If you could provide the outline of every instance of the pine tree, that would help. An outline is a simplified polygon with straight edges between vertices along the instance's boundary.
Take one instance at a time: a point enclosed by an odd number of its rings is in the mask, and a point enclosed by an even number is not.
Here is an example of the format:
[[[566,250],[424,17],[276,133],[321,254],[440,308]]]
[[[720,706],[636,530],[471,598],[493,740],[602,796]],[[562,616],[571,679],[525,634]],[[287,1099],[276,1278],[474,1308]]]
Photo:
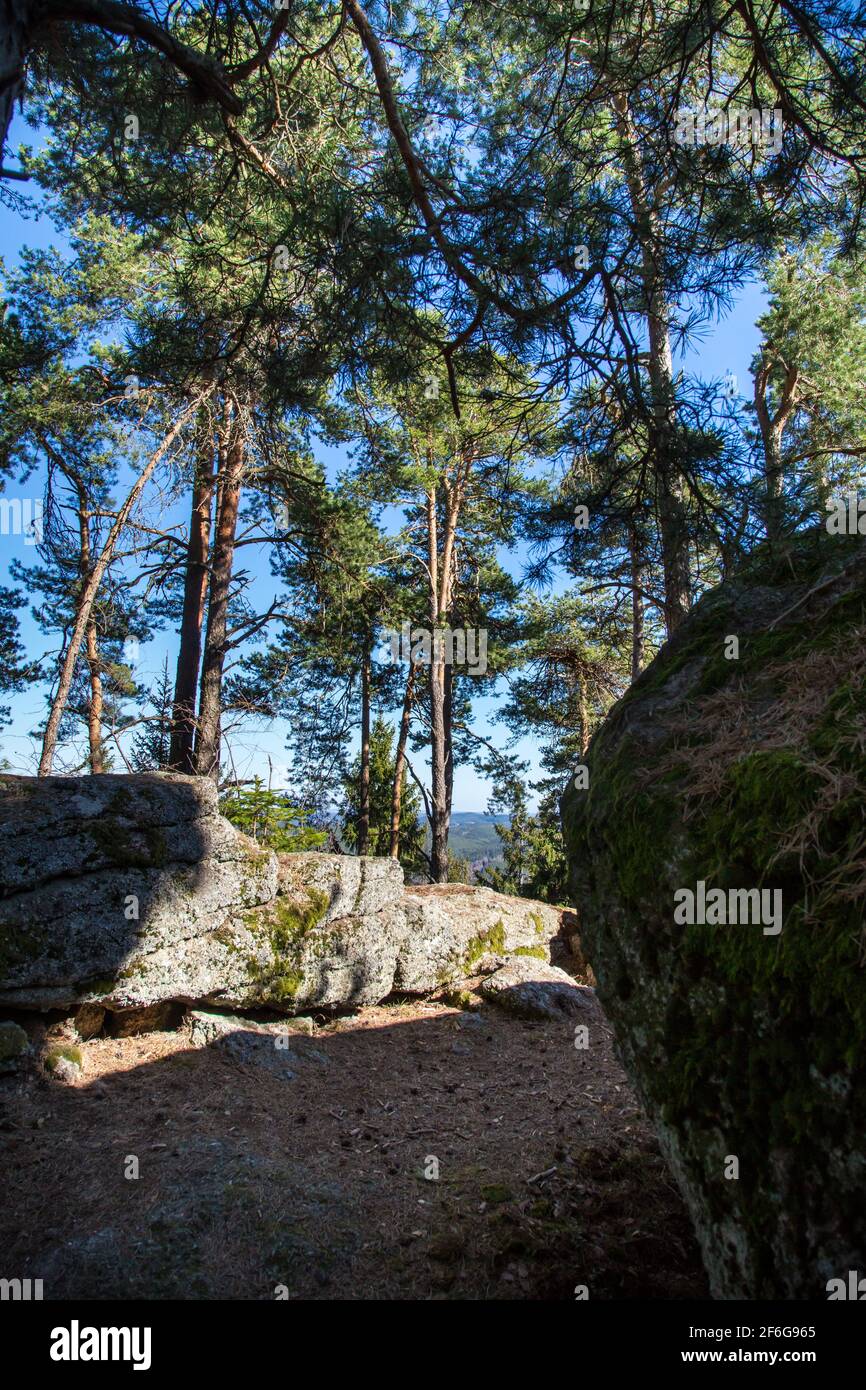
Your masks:
[[[296,853],[319,849],[327,842],[327,833],[311,824],[312,811],[297,806],[286,791],[271,790],[260,777],[256,776],[251,785],[234,784],[226,789],[220,799],[220,812],[239,829],[265,847],[278,852]]]
[[[162,671],[156,683],[146,696],[140,723],[133,736],[129,763],[135,771],[167,771],[171,765],[170,743],[172,723],[172,687],[167,657]]]
[[[17,611],[23,604],[23,596],[19,591],[0,587],[0,693],[13,693],[23,690],[29,682],[36,680],[39,675],[38,665],[26,661],[25,649],[19,637],[19,623]],[[0,726],[10,723],[10,707],[0,705]]]
[[[816,514],[823,519],[829,495],[855,489],[864,474],[866,410],[862,383],[866,380],[866,268],[860,256],[838,257],[835,237],[825,232],[804,245],[780,252],[768,269],[769,307],[757,322],[764,338],[752,365],[754,385],[753,408],[760,443],[761,477],[757,509],[768,537],[775,541]]]

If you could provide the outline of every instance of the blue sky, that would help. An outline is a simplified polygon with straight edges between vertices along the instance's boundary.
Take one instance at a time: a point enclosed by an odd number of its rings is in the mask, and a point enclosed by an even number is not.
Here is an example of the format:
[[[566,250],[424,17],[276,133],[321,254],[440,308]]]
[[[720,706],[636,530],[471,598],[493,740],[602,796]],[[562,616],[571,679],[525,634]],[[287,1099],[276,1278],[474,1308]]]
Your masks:
[[[764,305],[759,286],[746,286],[728,317],[707,327],[701,340],[677,364],[707,380],[720,379],[730,372],[737,378],[740,392],[749,388],[749,363],[760,339],[754,324]],[[268,755],[272,761],[274,785],[283,785],[289,772],[284,727],[280,722],[271,727],[252,723],[231,735],[232,756],[238,776],[268,775]],[[39,746],[29,735],[45,721],[44,691],[35,686],[24,693],[3,700],[12,706],[13,725],[0,731],[0,758],[6,758],[17,772],[34,772]],[[46,216],[27,217],[0,207],[0,245],[7,269],[15,266],[21,246],[45,248],[53,244],[65,250],[65,243]],[[135,671],[136,677],[147,685],[160,673],[167,654],[171,671],[176,648],[176,635],[169,629],[141,648]],[[489,788],[472,768],[458,767],[455,772],[454,803],[455,811],[486,811]],[[266,558],[251,547],[242,551],[243,563],[256,577],[251,596],[265,608],[274,596],[276,583],[270,576]],[[8,567],[13,557],[32,559],[37,553],[18,536],[0,536],[0,585],[9,584]],[[505,730],[489,723],[496,699],[479,699],[475,705],[475,728],[499,748],[508,740]],[[46,650],[46,641],[25,609],[21,611],[22,635],[29,656],[36,657]],[[323,446],[318,453],[332,480],[345,462],[344,451]],[[538,770],[536,749],[530,740],[523,740],[515,749],[514,757],[529,760],[534,771]],[[33,495],[35,479],[25,487],[7,486],[8,497]],[[501,560],[519,575],[523,557],[520,551]],[[18,119],[12,139],[34,139]],[[161,515],[161,525],[186,520],[182,509],[175,515]]]

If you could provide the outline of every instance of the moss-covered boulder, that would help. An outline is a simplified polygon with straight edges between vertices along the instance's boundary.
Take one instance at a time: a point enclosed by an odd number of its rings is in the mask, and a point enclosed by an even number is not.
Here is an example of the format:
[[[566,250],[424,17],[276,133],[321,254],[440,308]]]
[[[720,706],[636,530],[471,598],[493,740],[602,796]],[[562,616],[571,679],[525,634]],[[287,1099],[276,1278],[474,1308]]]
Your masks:
[[[759,552],[741,573],[705,597],[609,716],[590,747],[588,789],[570,788],[563,801],[563,821],[586,951],[625,1061],[659,1127],[663,1145],[690,1206],[716,1297],[825,1298],[827,1281],[866,1267],[866,739],[866,549],[861,540],[806,532],[780,552]]]

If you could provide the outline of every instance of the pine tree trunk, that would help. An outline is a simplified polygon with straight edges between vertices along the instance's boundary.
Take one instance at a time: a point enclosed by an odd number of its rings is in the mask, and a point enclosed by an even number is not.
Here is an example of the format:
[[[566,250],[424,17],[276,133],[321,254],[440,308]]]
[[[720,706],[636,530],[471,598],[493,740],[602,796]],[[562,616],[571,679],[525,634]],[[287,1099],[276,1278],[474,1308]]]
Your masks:
[[[96,624],[92,616],[88,620],[85,635],[85,649],[88,666],[90,693],[87,712],[88,732],[89,764],[91,774],[98,774],[104,771],[102,740],[103,693]],[[82,585],[86,584],[92,566],[90,531],[90,514],[85,486],[79,474],[64,468],[76,488],[78,497],[78,513],[80,556],[80,573]]]
[[[184,582],[183,606],[173,703],[170,751],[170,767],[186,774],[194,771],[193,753],[195,728],[195,705],[201,657],[201,642],[207,586],[212,504],[214,481],[214,456],[208,416],[199,421],[199,434]]]
[[[431,489],[427,495],[428,565],[430,585],[430,618],[432,643],[430,677],[430,690],[432,814],[431,835],[431,864],[430,871],[433,882],[447,882],[448,864],[448,799],[446,765],[445,692],[443,648],[436,634],[440,620],[440,600],[438,578],[438,542],[435,489]]]
[[[449,834],[453,797],[453,781],[454,771],[453,746],[454,669],[452,665],[446,665],[444,669],[444,715],[445,737],[446,800]]]
[[[631,204],[635,231],[641,250],[640,273],[648,332],[652,451],[655,462],[657,508],[661,542],[664,583],[664,614],[668,635],[677,629],[691,607],[691,583],[687,515],[683,499],[684,481],[676,456],[675,399],[670,332],[670,317],[662,275],[662,236],[644,177],[637,134],[625,95],[613,99],[617,129],[620,136],[624,171]]]
[[[430,688],[431,710],[431,745],[432,809],[433,815],[431,857],[431,875],[433,882],[447,882],[448,864],[448,801],[445,744],[445,719],[444,664],[434,662],[431,668]]]
[[[763,516],[767,538],[772,542],[778,540],[784,531],[783,465],[781,458],[781,432],[771,427],[764,438],[764,484],[765,488]]]
[[[395,760],[395,767],[392,794],[389,857],[399,859],[400,827],[402,811],[402,799],[406,760],[406,751],[411,720],[411,714],[414,701],[414,690],[416,670],[414,664],[410,663],[405,690]]]
[[[369,651],[365,650],[362,658],[361,675],[361,746],[357,851],[358,855],[367,855],[369,851],[370,813],[370,658]]]
[[[221,741],[221,704],[223,671],[227,650],[229,598],[244,460],[244,442],[241,422],[236,412],[226,453],[224,475],[219,481],[219,501],[209,587],[207,627],[200,685],[199,711],[193,769],[197,775],[219,780]]]
[[[38,776],[46,776],[51,774],[61,720],[67,702],[76,664],[100,583],[113,556],[119,536],[137,500],[159,463],[202,400],[200,396],[180,417],[142,471],[117,515],[97,561],[81,593],[75,622],[61,667],[58,683],[44,734]]]
[[[783,470],[779,454],[777,450],[766,462],[765,481],[766,492],[765,501],[765,528],[768,540],[777,540],[784,532],[784,513],[782,480]]]
[[[91,774],[103,773],[104,769],[102,738],[103,692],[100,670],[100,662],[95,624],[91,619],[86,628],[85,646],[89,672],[90,694],[88,713],[89,763]]]
[[[785,530],[784,463],[782,450],[785,428],[796,407],[799,370],[796,365],[787,367],[781,387],[779,404],[775,412],[771,412],[767,394],[775,361],[765,355],[755,374],[754,403],[761,434],[764,456],[764,521],[767,537],[771,542],[780,539]]]
[[[683,482],[672,456],[674,449],[672,362],[667,322],[652,315],[650,319],[650,374],[653,410],[655,416],[653,450],[656,460],[657,502],[664,582],[664,614],[667,633],[671,635],[686,617],[691,605],[691,588],[688,523],[683,498]]]
[[[30,0],[0,0],[0,163],[2,163],[14,110],[14,103],[22,88],[27,48],[26,34],[31,8]]]
[[[586,700],[586,690],[584,680],[580,677],[578,689],[578,705],[579,733],[581,752],[581,758],[586,755],[590,741],[589,715]]]

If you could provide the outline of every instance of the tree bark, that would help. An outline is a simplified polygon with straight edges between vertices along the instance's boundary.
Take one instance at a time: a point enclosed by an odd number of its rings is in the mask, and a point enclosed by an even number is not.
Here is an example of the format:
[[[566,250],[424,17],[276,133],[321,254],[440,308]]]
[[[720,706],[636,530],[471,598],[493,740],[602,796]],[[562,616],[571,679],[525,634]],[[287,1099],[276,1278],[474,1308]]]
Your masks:
[[[578,710],[579,732],[581,751],[581,758],[586,755],[590,741],[590,731],[589,716],[586,697],[586,683],[581,674],[578,685]]]
[[[431,857],[431,876],[434,882],[448,882],[448,851],[453,783],[452,713],[453,693],[453,669],[445,664],[441,642],[437,642],[437,627],[449,624],[455,588],[457,530],[472,454],[468,453],[459,459],[453,478],[443,478],[442,485],[445,506],[440,559],[435,488],[427,496],[428,544],[428,563],[430,574],[430,603],[433,646],[431,669],[431,747],[433,819]]]
[[[90,696],[88,707],[88,730],[90,770],[92,774],[102,773],[104,769],[102,738],[103,691],[100,670],[100,661],[95,623],[91,620],[87,625],[85,647],[89,670]]]
[[[194,757],[194,770],[197,775],[219,780],[221,737],[221,705],[223,672],[228,646],[228,608],[244,461],[244,442],[242,424],[235,406],[223,473],[219,481],[219,500],[209,586],[207,627],[200,685],[199,712]]]
[[[56,692],[52,704],[44,735],[38,775],[47,776],[51,773],[61,719],[67,702],[76,663],[100,583],[113,556],[118,538],[137,500],[159,463],[191,416],[198,408],[203,398],[199,396],[181,415],[160,446],[153,454],[131,490],[117,515],[95,565],[81,593],[77,616],[62,664]]]
[[[184,581],[183,605],[173,704],[170,749],[170,767],[186,774],[194,771],[195,704],[201,657],[201,643],[208,575],[208,560],[214,480],[214,455],[209,420],[207,416],[199,422],[200,431],[198,443]]]
[[[396,752],[391,811],[389,857],[399,859],[400,828],[402,809],[402,799],[406,762],[406,751],[413,707],[416,670],[414,663],[410,664],[405,690]]]
[[[446,802],[449,832],[453,798],[453,783],[454,771],[453,748],[453,724],[454,682],[455,678],[453,665],[448,664],[444,668],[444,698],[443,713],[445,740]]]
[[[785,470],[782,452],[782,444],[786,426],[797,405],[797,388],[799,380],[799,369],[795,366],[786,367],[777,409],[771,413],[767,395],[774,366],[779,364],[772,354],[772,345],[767,345],[755,375],[754,402],[761,435],[764,455],[764,522],[768,541],[777,541],[785,531],[784,474]]]
[[[232,90],[229,78],[216,61],[179,41],[170,31],[134,4],[119,3],[115,0],[48,0],[38,5],[31,0],[0,0],[0,154],[5,148],[15,100],[21,91],[26,60],[31,49],[40,47],[44,30],[51,44],[50,31],[56,26],[67,24],[87,25],[119,36],[125,41],[136,40],[157,51],[186,77],[199,98],[215,103],[231,116],[238,116],[243,109],[241,101]]]
[[[103,773],[104,769],[101,726],[104,701],[96,624],[91,612],[85,632],[85,649],[89,675],[90,695],[87,712],[89,761],[91,774]],[[82,586],[86,584],[92,565],[90,533],[90,516],[85,485],[80,475],[64,466],[64,470],[76,488],[78,499],[78,513],[80,554],[79,569]]]
[[[437,633],[440,617],[440,601],[438,575],[438,531],[435,488],[431,488],[427,495],[428,562],[430,590],[429,597],[432,648],[431,653],[430,686],[432,815],[431,836],[431,877],[434,882],[446,882],[448,867],[448,840],[447,781],[445,759],[445,692],[443,651]]]
[[[640,269],[649,342],[648,366],[650,386],[651,430],[657,489],[657,503],[665,589],[664,614],[668,635],[675,631],[687,614],[691,605],[691,585],[688,524],[683,498],[684,479],[676,458],[675,398],[670,331],[670,316],[661,269],[662,234],[643,172],[638,138],[625,95],[612,99],[635,230],[641,252]]]
[[[370,813],[370,652],[365,649],[362,660],[361,671],[361,749],[359,795],[359,810],[357,840],[357,852],[359,856],[369,854]]]
[[[23,86],[24,70],[27,53],[27,32],[30,16],[31,5],[28,0],[0,0],[0,165],[2,165],[16,98],[20,95]]]

